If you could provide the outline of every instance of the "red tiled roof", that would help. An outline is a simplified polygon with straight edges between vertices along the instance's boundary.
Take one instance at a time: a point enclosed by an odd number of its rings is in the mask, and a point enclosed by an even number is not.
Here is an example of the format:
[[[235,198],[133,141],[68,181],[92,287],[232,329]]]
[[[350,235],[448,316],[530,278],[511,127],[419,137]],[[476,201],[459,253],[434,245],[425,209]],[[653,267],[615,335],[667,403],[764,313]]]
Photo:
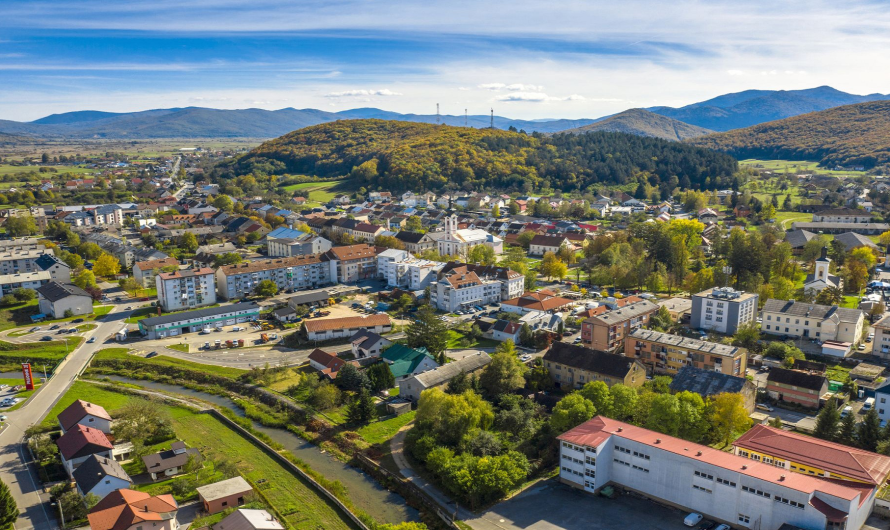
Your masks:
[[[309,360],[316,362],[326,367],[320,371],[320,373],[332,379],[335,378],[337,373],[345,364],[350,363],[358,366],[358,363],[354,361],[347,361],[338,357],[336,354],[326,352],[317,348],[309,354]]]
[[[557,437],[558,440],[581,445],[596,447],[611,436],[617,437],[632,441],[744,475],[809,494],[818,491],[847,500],[854,500],[862,494],[862,489],[848,487],[839,483],[785,470],[729,453],[601,416],[597,416]]]
[[[366,258],[375,256],[374,248],[364,244],[357,244],[348,246],[334,247],[329,250],[329,254],[339,260],[344,261]]]
[[[547,311],[556,309],[572,303],[572,300],[555,296],[551,291],[540,291],[538,292],[525,292],[522,296],[508,300],[502,302],[502,305],[509,305],[529,309],[543,311]]]
[[[112,445],[104,433],[100,430],[76,424],[55,442],[56,443],[62,456],[67,460],[98,453],[112,449]]]
[[[733,443],[737,447],[767,454],[801,464],[872,484],[878,485],[884,483],[890,473],[890,457],[808,436],[790,432],[764,425],[757,424]]]
[[[77,400],[61,412],[57,418],[60,424],[65,431],[69,430],[87,415],[90,415],[111,421],[111,417],[103,407],[81,400]]]
[[[359,316],[353,317],[332,318],[316,320],[304,320],[303,324],[308,332],[313,332],[344,329],[351,328],[364,328],[391,325],[391,320],[388,314],[375,314],[364,317]]]
[[[153,497],[146,493],[128,489],[119,489],[108,494],[88,512],[88,519],[92,530],[126,530],[135,524],[147,521],[159,521],[168,520],[178,510],[178,505],[172,495],[166,494]]]
[[[808,503],[824,515],[825,515],[828,522],[839,523],[844,521],[848,518],[846,513],[829,505],[817,497],[813,496]]]

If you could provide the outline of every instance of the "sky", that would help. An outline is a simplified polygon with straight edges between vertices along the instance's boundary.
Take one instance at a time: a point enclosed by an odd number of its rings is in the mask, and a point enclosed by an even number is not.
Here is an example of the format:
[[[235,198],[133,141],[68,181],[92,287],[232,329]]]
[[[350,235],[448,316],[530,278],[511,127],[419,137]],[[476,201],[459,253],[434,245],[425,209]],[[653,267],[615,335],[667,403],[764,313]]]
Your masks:
[[[582,0],[385,0],[152,0],[2,0],[0,11],[0,119],[30,121],[50,114],[78,110],[127,111],[192,106],[219,108],[316,108],[330,112],[367,106],[408,113],[433,114],[439,102],[442,114],[487,114],[492,107],[497,115],[521,119],[594,118],[637,107],[680,106],[727,93],[750,89],[797,89],[828,85],[854,94],[890,93],[890,11],[886,1],[758,0],[626,0],[622,1]]]

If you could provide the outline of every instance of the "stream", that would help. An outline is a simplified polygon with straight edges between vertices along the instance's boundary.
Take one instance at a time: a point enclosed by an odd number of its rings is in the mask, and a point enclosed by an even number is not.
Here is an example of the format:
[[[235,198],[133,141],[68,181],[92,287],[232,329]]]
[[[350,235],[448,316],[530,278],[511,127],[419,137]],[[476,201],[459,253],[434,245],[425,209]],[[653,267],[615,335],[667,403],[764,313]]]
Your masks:
[[[305,462],[314,470],[322,474],[328,479],[340,481],[346,488],[354,505],[381,522],[395,524],[407,521],[420,521],[418,511],[408,505],[400,495],[388,491],[380,486],[377,481],[359,469],[350,466],[324,453],[315,445],[288,431],[264,426],[252,420],[253,428],[267,435],[291,453]],[[114,375],[102,375],[101,378],[136,385],[149,390],[154,390],[202,400],[229,409],[239,416],[244,418],[244,412],[227,397],[210,394],[178,386],[150,381],[142,381]]]

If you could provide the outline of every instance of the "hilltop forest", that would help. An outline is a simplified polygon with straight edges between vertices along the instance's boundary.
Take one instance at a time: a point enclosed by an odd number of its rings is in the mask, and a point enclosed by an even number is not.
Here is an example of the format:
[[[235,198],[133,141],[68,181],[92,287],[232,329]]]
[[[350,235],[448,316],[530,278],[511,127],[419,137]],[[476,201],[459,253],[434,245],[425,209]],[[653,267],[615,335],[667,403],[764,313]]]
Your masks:
[[[401,191],[439,190],[453,188],[468,190],[495,189],[528,191],[545,188],[567,191],[587,191],[600,184],[621,185],[646,180],[665,195],[678,186],[689,189],[713,189],[733,186],[738,164],[731,156],[695,146],[653,138],[620,133],[598,132],[583,134],[529,135],[519,132],[378,120],[345,120],[307,127],[264,143],[250,152],[215,168],[215,178],[228,178],[249,174],[260,175],[302,174],[326,178],[351,175],[355,187]]]

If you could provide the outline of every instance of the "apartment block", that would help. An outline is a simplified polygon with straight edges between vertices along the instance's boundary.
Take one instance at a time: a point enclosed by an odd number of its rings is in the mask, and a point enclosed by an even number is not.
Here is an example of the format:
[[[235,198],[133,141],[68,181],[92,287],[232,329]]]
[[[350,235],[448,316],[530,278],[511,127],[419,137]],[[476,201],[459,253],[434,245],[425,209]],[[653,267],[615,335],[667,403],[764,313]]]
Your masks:
[[[658,311],[659,307],[647,300],[641,300],[614,310],[590,317],[582,322],[581,336],[583,345],[592,349],[610,352],[623,351],[625,338],[636,330],[648,324],[650,316]]]
[[[322,255],[322,260],[328,261],[333,264],[331,271],[331,282],[336,283],[349,283],[374,278],[377,273],[376,253],[374,247],[364,244],[356,244],[347,246],[333,247]]]
[[[864,314],[861,310],[793,301],[770,299],[764,304],[762,311],[762,332],[767,334],[799,338],[810,338],[825,341],[837,341],[852,344],[860,341],[865,323]]]
[[[743,348],[689,338],[651,330],[637,329],[628,336],[625,344],[624,355],[641,361],[651,373],[673,375],[686,366],[692,366],[699,369],[719,372],[727,375],[744,377],[747,360],[747,350]]]
[[[336,262],[324,260],[315,255],[310,255],[246,262],[234,265],[220,267],[216,272],[216,281],[219,297],[229,300],[250,295],[262,280],[272,280],[281,291],[293,290],[314,289],[336,283]]]
[[[213,269],[205,267],[206,268],[181,270],[167,273],[161,272],[155,278],[159,304],[166,312],[178,311],[216,304],[216,283]]]
[[[733,335],[741,325],[756,321],[759,295],[752,293],[747,293],[727,287],[717,287],[692,295],[691,327],[695,329],[704,329],[724,334]]]
[[[21,272],[32,272],[41,270],[37,263],[38,259],[44,255],[53,255],[52,251],[42,246],[39,248],[26,249],[20,248],[11,248],[0,251],[0,274],[15,274]]]

